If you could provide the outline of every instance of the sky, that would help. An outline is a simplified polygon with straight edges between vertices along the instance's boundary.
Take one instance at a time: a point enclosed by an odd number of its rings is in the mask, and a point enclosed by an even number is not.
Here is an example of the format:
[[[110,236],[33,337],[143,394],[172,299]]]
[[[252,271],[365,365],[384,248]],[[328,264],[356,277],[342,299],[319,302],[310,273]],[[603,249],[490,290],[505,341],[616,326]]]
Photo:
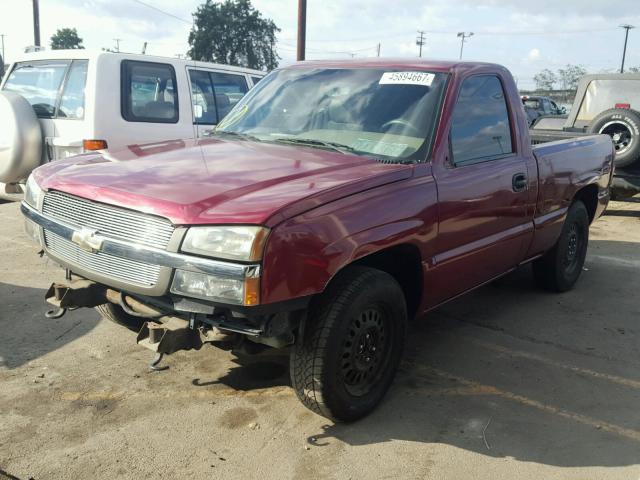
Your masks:
[[[556,70],[567,64],[582,64],[591,72],[616,71],[620,66],[625,33],[618,25],[631,24],[639,27],[630,31],[626,66],[640,65],[640,0],[617,0],[613,9],[610,2],[587,0],[380,0],[307,0],[307,59],[375,57],[379,42],[382,57],[418,57],[417,30],[426,31],[426,43],[423,49],[423,57],[439,59],[458,59],[460,51],[460,40],[456,34],[461,31],[474,33],[464,45],[464,59],[501,63],[512,71],[521,89],[533,88],[533,75],[545,68]],[[168,14],[162,13],[135,0],[40,0],[41,42],[48,47],[50,36],[59,28],[76,28],[86,47],[94,49],[113,48],[118,37],[121,51],[140,52],[144,42],[148,41],[147,54],[167,56],[184,55],[188,49],[187,39],[190,28],[191,15],[203,0],[142,0]],[[10,61],[22,52],[25,46],[33,44],[32,0],[0,0],[0,34],[4,34],[6,62]],[[281,27],[277,47],[282,66],[295,61],[297,0],[253,0],[254,7]]]

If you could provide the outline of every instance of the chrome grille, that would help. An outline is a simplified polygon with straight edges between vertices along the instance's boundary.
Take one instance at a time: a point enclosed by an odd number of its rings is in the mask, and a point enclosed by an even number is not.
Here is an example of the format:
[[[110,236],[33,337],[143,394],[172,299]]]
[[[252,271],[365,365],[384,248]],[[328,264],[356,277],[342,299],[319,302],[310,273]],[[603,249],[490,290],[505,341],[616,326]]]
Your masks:
[[[45,194],[43,206],[43,214],[78,228],[92,228],[100,235],[115,239],[162,249],[166,249],[174,229],[173,225],[166,219],[134,211],[95,202],[56,191],[50,191]]]
[[[100,252],[91,253],[81,249],[74,243],[52,232],[45,230],[44,235],[47,248],[60,259],[89,271],[129,284],[146,287],[151,287],[156,284],[160,273],[161,266],[146,264],[118,257]]]
[[[175,228],[167,219],[95,202],[56,191],[45,192],[43,204],[43,213],[53,219],[63,222],[76,229],[87,228],[95,230],[98,235],[125,242],[139,244],[160,249],[166,249]],[[44,230],[45,246],[54,256],[68,263],[71,268],[76,267],[90,273],[95,273],[125,283],[138,286],[151,287],[156,286],[162,267],[122,258],[102,252],[87,252],[74,243],[52,232]]]

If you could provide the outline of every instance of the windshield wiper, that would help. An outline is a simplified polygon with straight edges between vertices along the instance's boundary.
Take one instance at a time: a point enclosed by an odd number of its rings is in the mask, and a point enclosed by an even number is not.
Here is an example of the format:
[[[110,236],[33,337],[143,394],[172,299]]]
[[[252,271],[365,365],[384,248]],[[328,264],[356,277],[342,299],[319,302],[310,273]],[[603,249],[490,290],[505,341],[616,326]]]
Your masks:
[[[276,142],[299,145],[319,148],[332,149],[344,154],[348,152],[355,152],[355,149],[353,147],[335,142],[324,141],[320,140],[303,138],[295,138],[281,137],[274,140]]]
[[[207,137],[217,136],[221,136],[226,135],[245,140],[257,141],[258,142],[262,141],[261,139],[255,136],[245,133],[230,131],[221,130],[217,130],[213,129],[208,133]]]

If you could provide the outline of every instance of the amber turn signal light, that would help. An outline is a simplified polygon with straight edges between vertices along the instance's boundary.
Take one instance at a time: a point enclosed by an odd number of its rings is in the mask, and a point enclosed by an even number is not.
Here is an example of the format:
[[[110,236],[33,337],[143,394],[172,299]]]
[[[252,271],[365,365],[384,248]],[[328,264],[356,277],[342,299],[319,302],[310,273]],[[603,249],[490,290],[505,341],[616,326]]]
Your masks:
[[[83,140],[83,147],[85,151],[93,151],[98,150],[107,149],[107,144],[106,140],[98,140],[94,139],[86,140],[87,139]]]

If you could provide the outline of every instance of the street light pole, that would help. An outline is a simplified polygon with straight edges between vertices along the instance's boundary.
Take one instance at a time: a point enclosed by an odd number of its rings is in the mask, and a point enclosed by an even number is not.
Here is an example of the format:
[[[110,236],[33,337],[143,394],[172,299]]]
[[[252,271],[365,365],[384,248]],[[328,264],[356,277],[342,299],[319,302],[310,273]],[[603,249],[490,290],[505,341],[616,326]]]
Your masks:
[[[307,0],[298,0],[298,24],[297,47],[297,61],[305,61],[306,34],[306,18]]]
[[[39,0],[33,0],[32,4],[33,6],[33,16],[34,38],[34,43],[37,48],[41,45],[40,40],[40,32],[39,9]]]
[[[462,59],[464,43],[465,43],[465,39],[474,35],[473,31],[468,33],[464,32],[458,32],[457,37],[461,38],[461,43],[459,59]]]
[[[620,73],[624,73],[624,67],[626,55],[627,45],[628,40],[629,30],[635,28],[633,25],[625,24],[624,25],[620,25],[620,27],[625,29],[625,38],[623,50],[622,60],[621,64]]]

